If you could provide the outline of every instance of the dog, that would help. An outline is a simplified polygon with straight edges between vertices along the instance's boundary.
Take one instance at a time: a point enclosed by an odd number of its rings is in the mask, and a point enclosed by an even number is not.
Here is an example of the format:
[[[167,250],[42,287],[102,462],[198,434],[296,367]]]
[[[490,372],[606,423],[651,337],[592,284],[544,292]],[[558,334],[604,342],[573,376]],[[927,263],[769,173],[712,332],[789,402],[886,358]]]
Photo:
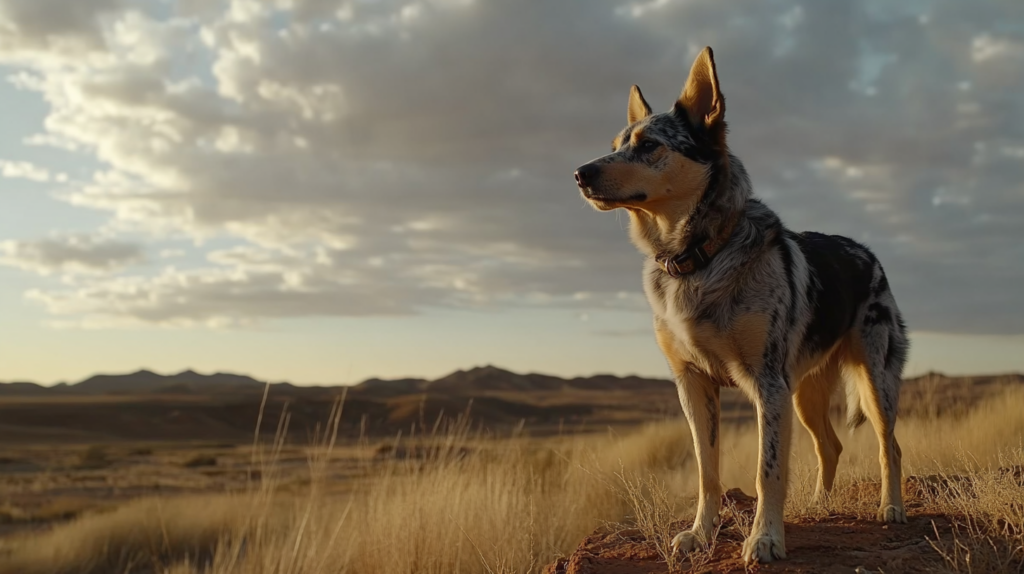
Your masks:
[[[697,55],[679,99],[668,112],[654,114],[637,86],[631,86],[626,126],[614,139],[611,153],[580,166],[574,174],[581,195],[599,211],[623,209],[629,214],[631,240],[644,256],[643,287],[653,313],[655,337],[673,373],[683,411],[690,426],[699,472],[699,500],[693,527],[674,537],[673,549],[684,553],[709,543],[719,519],[722,489],[719,478],[720,386],[736,386],[754,403],[759,433],[756,512],[750,536],[743,542],[742,555],[747,564],[786,558],[783,522],[792,409],[812,436],[818,459],[816,497],[822,499],[830,493],[842,447],[829,418],[830,399],[843,381],[846,392],[848,423],[852,430],[869,419],[880,441],[881,501],[877,519],[890,524],[907,522],[901,495],[901,450],[894,434],[902,374],[908,350],[906,328],[879,261],[868,248],[846,237],[788,230],[773,211],[752,195],[751,181],[741,162],[726,146],[725,106],[711,47]]]

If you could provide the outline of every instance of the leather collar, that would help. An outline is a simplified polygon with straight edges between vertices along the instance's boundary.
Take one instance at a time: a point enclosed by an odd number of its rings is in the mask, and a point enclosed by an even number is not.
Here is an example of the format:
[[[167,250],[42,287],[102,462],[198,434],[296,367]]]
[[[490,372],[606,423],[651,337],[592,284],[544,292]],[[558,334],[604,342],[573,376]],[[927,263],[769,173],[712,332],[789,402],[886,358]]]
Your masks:
[[[674,278],[678,278],[704,268],[710,264],[711,260],[728,242],[735,228],[739,218],[739,212],[734,212],[716,236],[709,238],[698,238],[690,242],[690,246],[679,253],[674,255],[658,255],[655,260],[667,274]]]

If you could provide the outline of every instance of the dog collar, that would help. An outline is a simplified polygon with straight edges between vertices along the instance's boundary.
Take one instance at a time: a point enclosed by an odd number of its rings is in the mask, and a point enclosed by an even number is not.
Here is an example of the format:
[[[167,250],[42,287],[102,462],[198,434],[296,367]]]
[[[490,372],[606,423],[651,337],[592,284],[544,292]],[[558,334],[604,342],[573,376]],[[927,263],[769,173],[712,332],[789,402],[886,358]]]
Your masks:
[[[739,211],[731,216],[725,225],[716,236],[691,242],[691,246],[675,256],[659,256],[654,259],[668,275],[674,278],[678,278],[704,268],[708,266],[711,260],[728,242],[738,221]]]

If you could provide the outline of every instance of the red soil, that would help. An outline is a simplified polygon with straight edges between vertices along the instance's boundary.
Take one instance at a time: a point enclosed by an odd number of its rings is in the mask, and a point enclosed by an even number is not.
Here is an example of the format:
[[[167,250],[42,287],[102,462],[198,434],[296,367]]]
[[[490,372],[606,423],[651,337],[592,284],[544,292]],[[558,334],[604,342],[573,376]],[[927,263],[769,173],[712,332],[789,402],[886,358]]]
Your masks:
[[[950,523],[944,516],[927,512],[923,505],[908,501],[908,524],[888,525],[849,515],[834,515],[819,519],[802,519],[785,524],[787,559],[768,564],[745,567],[741,555],[743,533],[738,524],[750,524],[755,500],[734,488],[725,497],[728,509],[723,512],[722,527],[710,552],[697,552],[677,566],[676,572],[709,573],[731,572],[860,574],[873,573],[917,573],[934,572],[940,564],[940,557],[927,540],[937,540],[936,531],[945,539],[950,534]],[[546,566],[544,574],[657,574],[670,572],[668,565],[651,542],[635,529],[613,531],[606,527],[585,538],[573,554]],[[690,524],[676,523],[671,530],[673,535]]]

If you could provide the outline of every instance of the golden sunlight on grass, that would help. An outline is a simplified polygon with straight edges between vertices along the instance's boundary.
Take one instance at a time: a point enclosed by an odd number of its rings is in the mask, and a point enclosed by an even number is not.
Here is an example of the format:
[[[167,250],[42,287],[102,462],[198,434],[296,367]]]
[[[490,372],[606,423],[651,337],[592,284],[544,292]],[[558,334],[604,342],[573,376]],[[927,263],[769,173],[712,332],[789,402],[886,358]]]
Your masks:
[[[158,574],[413,574],[537,572],[556,557],[570,554],[582,538],[607,522],[634,526],[658,548],[671,571],[676,565],[667,550],[673,520],[689,516],[696,482],[687,430],[681,421],[652,424],[622,436],[614,432],[540,439],[517,436],[500,440],[477,435],[458,422],[428,436],[407,438],[375,451],[390,453],[386,459],[366,463],[366,475],[343,490],[337,489],[327,464],[338,448],[333,442],[334,416],[317,447],[309,450],[309,476],[301,483],[282,481],[275,469],[284,445],[283,439],[258,450],[262,479],[244,493],[138,499],[111,510],[88,513],[47,531],[17,535],[0,546],[0,574],[88,574],[132,572]],[[902,420],[896,429],[904,451],[904,476],[916,475],[917,495],[932,511],[952,517],[955,539],[932,541],[935,563],[951,571],[998,572],[1021,564],[1024,541],[1024,495],[1020,485],[1021,441],[1024,434],[1024,392],[1014,392],[962,414]],[[822,517],[837,512],[873,517],[877,503],[877,448],[870,428],[845,437],[836,492],[825,508],[812,502],[814,454],[804,430],[795,430],[787,519]],[[734,425],[723,432],[723,484],[753,493],[756,429]],[[374,444],[358,446],[372,453]]]

